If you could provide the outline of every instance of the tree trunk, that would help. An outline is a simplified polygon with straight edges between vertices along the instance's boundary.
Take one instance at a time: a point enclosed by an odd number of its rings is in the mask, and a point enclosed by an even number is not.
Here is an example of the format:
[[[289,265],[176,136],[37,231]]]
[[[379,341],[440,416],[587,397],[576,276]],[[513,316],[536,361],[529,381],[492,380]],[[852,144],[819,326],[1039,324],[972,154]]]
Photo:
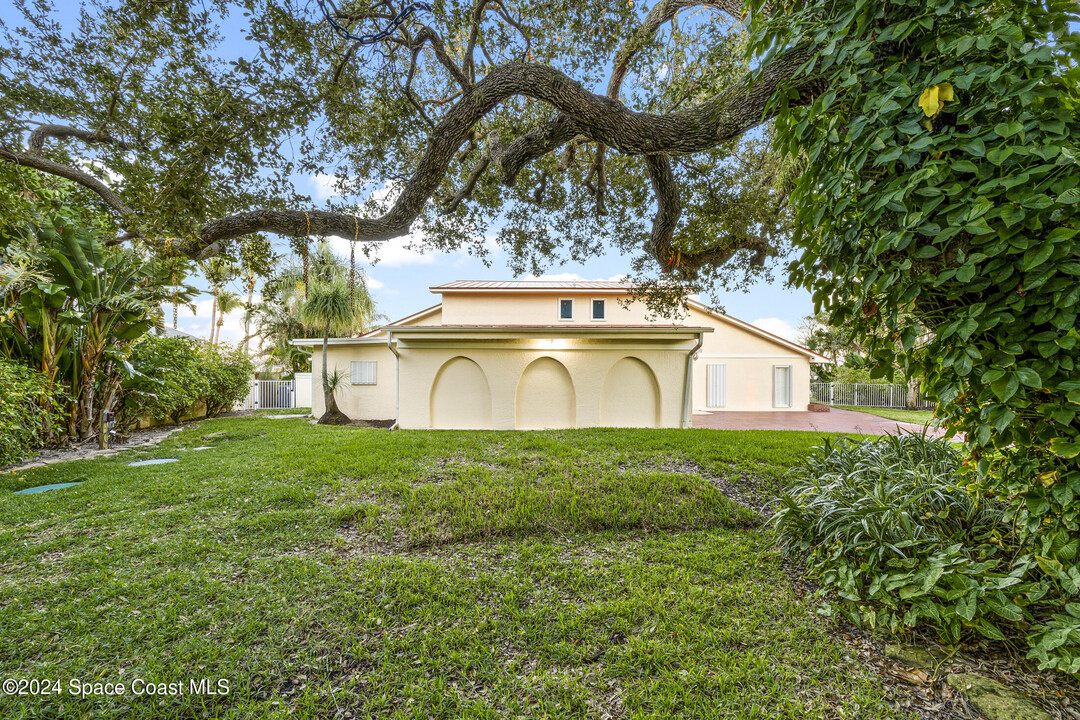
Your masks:
[[[214,342],[214,336],[215,324],[217,313],[217,302],[219,289],[217,283],[213,283],[213,299],[209,336],[210,345],[213,346]]]
[[[921,383],[919,379],[911,376],[907,381],[907,386],[906,405],[907,409],[914,410],[918,409],[919,398],[920,396]]]
[[[324,414],[318,419],[318,424],[327,425],[347,425],[351,420],[338,409],[336,402],[335,392],[330,385],[328,374],[328,353],[329,325],[325,328],[322,349],[322,383],[324,395]]]
[[[248,283],[248,293],[247,302],[245,307],[244,328],[245,340],[244,338],[245,354],[250,355],[249,347],[250,343],[250,324],[252,308],[252,302],[256,281],[254,273],[249,276]]]

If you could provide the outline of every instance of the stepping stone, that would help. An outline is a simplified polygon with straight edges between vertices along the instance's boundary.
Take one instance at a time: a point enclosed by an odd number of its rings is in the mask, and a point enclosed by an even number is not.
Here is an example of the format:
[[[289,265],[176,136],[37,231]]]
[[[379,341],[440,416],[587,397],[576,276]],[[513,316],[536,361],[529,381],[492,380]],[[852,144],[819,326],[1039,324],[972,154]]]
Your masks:
[[[271,419],[283,419],[302,418],[309,416],[306,414],[289,414],[287,415],[267,416]]]
[[[152,459],[148,460],[140,461],[129,463],[128,467],[136,467],[152,465],[157,465],[178,462],[178,459]]]
[[[886,656],[912,667],[924,669],[933,669],[936,663],[935,657],[926,649],[915,647],[906,647],[898,645],[888,644],[884,647]]]
[[[977,710],[989,720],[1053,720],[1051,716],[1036,705],[1024,694],[995,681],[976,674],[960,673],[947,675],[947,682],[950,687],[964,695]]]
[[[197,447],[194,447],[193,450],[197,451],[201,451],[206,450],[215,449],[214,446],[201,446]]]
[[[13,494],[35,494],[47,491],[61,489],[74,486],[81,485],[83,481],[77,481],[75,482],[61,483],[38,486],[17,491]]]

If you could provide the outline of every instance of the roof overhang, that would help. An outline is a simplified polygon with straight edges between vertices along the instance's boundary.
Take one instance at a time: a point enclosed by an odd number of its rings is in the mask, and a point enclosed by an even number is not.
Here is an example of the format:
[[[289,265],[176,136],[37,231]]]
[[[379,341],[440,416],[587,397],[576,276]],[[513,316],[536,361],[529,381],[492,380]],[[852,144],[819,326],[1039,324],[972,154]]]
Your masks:
[[[437,341],[442,340],[502,340],[522,338],[564,338],[568,337],[637,340],[692,340],[704,333],[713,332],[713,328],[694,326],[544,326],[423,326],[385,327],[380,329],[393,333],[393,338]]]
[[[377,337],[364,336],[360,337],[338,338],[330,338],[326,343],[331,346],[350,345],[369,345],[373,344],[382,345],[386,345],[386,340],[385,335]],[[320,347],[323,343],[323,338],[298,338],[290,341],[289,345],[306,347],[311,346]]]
[[[696,300],[688,299],[689,306],[702,312],[774,343],[795,351],[807,357],[811,364],[835,364],[834,361],[804,346],[776,335],[747,322],[726,314],[714,310],[708,306]]]

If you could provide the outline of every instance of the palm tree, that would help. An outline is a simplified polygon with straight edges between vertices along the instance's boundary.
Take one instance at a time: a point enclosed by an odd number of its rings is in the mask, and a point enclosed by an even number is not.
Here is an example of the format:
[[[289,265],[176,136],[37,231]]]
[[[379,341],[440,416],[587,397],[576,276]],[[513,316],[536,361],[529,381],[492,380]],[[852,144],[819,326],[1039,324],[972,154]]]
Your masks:
[[[210,283],[214,300],[212,306],[210,322],[210,341],[213,346],[215,326],[217,322],[218,304],[218,298],[221,292],[221,286],[236,276],[236,266],[226,259],[221,257],[213,257],[203,263],[204,275]]]
[[[220,341],[220,334],[221,328],[224,323],[224,319],[227,314],[244,306],[240,296],[234,292],[226,290],[220,290],[217,296],[217,313],[216,336],[212,327],[211,330],[211,346]]]
[[[376,312],[374,302],[369,294],[364,273],[352,268],[334,254],[326,241],[320,243],[310,257],[306,286],[304,280],[303,266],[297,261],[292,262],[276,274],[264,287],[264,301],[256,307],[256,336],[273,346],[268,352],[270,359],[298,371],[306,369],[307,365],[301,351],[295,346],[290,345],[291,340],[302,337],[318,337],[324,327],[304,321],[300,313],[308,286],[340,282],[346,283],[350,289],[350,298],[354,307],[353,325],[344,334],[351,335],[366,332],[381,316]]]
[[[317,423],[339,425],[348,424],[349,418],[339,410],[336,403],[335,392],[328,369],[328,341],[331,333],[350,333],[357,321],[356,304],[351,301],[349,284],[339,279],[328,282],[318,281],[311,283],[308,289],[308,299],[300,306],[300,318],[303,322],[320,328],[323,334],[322,355],[322,384],[324,393],[325,411]]]

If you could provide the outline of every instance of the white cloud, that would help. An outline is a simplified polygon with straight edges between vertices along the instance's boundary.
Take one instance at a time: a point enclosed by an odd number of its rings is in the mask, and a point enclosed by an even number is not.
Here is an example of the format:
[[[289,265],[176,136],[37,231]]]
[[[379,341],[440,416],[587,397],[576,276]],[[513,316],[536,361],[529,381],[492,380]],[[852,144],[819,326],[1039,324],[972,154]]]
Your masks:
[[[420,246],[423,237],[418,233],[412,233],[405,236],[386,241],[358,243],[356,249],[356,260],[358,264],[371,266],[377,263],[382,266],[396,267],[433,264],[440,256],[444,257],[448,254],[424,249]],[[334,252],[341,257],[349,258],[352,241],[337,237],[332,237],[328,239]],[[370,259],[364,255],[364,248],[370,249]]]
[[[324,202],[329,199],[338,196],[340,192],[337,186],[337,180],[333,175],[315,174],[309,177],[309,181],[312,186],[312,197],[317,202]]]
[[[753,321],[752,324],[766,331],[783,338],[795,342],[800,342],[799,334],[798,330],[785,320],[773,316],[768,318],[761,318]]]
[[[382,289],[386,287],[384,283],[378,280],[370,275],[366,275],[365,285],[371,290],[378,290]]]

